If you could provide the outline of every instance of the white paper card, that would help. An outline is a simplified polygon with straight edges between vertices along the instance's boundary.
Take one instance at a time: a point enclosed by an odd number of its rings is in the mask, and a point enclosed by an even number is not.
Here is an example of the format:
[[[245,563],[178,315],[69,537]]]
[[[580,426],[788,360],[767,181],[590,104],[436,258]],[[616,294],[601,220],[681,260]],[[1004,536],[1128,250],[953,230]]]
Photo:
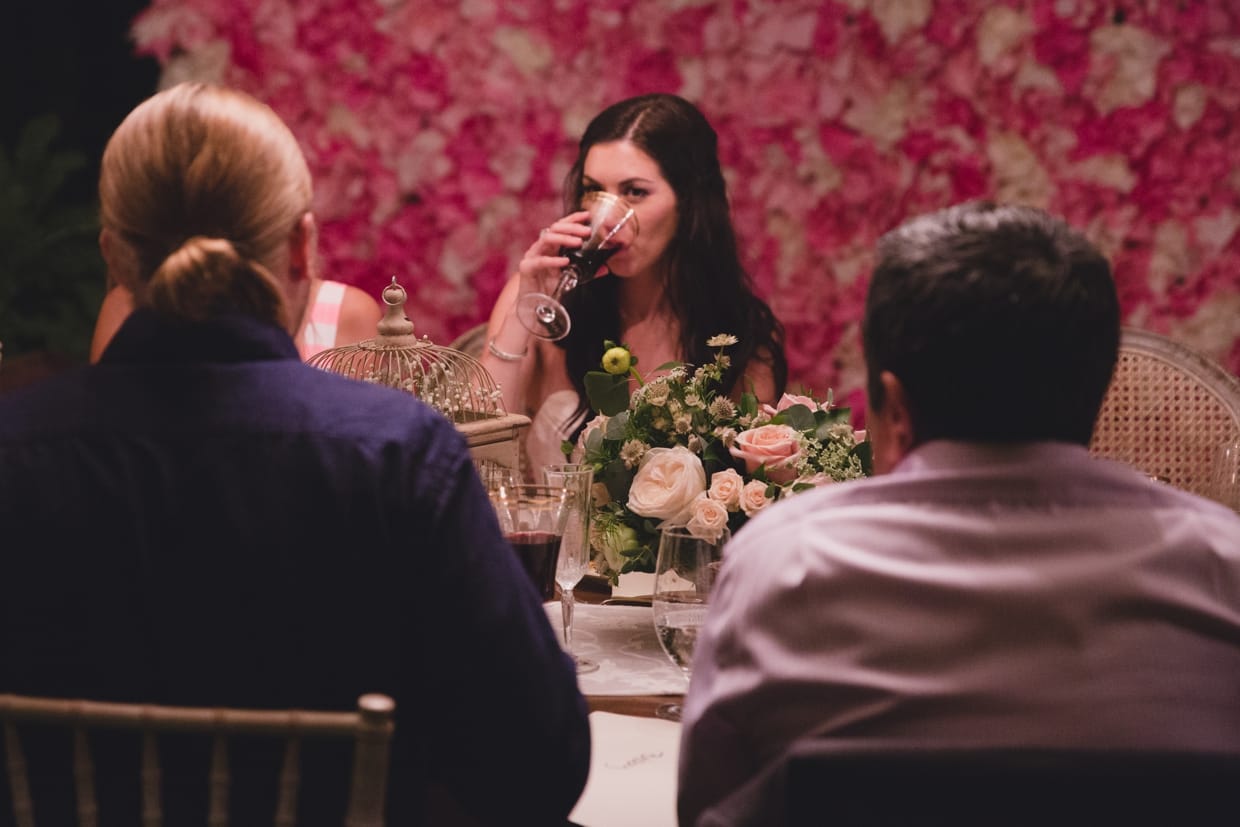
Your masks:
[[[612,588],[612,597],[648,597],[652,595],[656,576],[651,572],[632,572],[619,575],[617,584]]]
[[[569,820],[584,827],[676,827],[675,797],[680,736],[680,723],[658,719],[594,712],[589,715],[592,739],[591,764],[587,785]]]

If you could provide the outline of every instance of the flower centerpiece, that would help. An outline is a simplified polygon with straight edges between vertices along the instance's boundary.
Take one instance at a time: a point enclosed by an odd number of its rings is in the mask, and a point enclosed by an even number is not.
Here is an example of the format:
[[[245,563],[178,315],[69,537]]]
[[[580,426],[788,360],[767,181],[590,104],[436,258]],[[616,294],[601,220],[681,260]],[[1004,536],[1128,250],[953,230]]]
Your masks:
[[[595,471],[595,509],[590,533],[598,567],[614,581],[622,572],[653,571],[661,527],[680,525],[699,537],[716,539],[726,526],[735,533],[748,519],[774,501],[823,484],[859,478],[869,473],[869,445],[856,439],[847,408],[835,407],[830,392],[822,403],[808,396],[785,394],[776,406],[760,405],[752,393],[745,392],[736,401],[722,394],[722,378],[731,363],[726,349],[738,341],[733,335],[721,334],[708,339],[707,346],[718,349],[712,363],[696,367],[675,363],[659,366],[660,375],[645,383],[636,371],[636,360],[624,345],[606,341],[601,370],[587,373],[584,386],[596,416],[584,429],[576,447]],[[630,379],[639,385],[630,395]]]

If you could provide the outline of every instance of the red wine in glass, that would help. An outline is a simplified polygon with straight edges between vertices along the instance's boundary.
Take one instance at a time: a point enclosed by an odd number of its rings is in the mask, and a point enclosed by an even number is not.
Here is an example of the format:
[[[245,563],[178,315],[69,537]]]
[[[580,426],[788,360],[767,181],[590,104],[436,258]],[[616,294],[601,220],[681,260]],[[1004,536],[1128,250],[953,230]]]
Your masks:
[[[559,253],[570,260],[569,267],[575,271],[575,283],[582,283],[593,278],[607,261],[621,249],[616,246],[589,249],[575,248],[562,248]]]
[[[507,535],[523,567],[544,601],[553,599],[555,592],[555,576],[562,536],[548,532],[536,531],[523,531]]]

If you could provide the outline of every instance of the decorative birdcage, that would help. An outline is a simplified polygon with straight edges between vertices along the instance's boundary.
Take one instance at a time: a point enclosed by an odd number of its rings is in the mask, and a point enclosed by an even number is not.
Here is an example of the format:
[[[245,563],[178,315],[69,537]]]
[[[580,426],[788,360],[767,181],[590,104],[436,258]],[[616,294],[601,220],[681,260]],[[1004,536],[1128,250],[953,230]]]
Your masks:
[[[515,469],[520,467],[519,437],[531,422],[526,416],[506,413],[500,390],[487,370],[474,357],[454,348],[435,345],[425,336],[419,338],[414,335],[414,323],[407,318],[404,307],[407,294],[393,276],[392,283],[383,290],[382,297],[386,310],[373,339],[320,352],[306,361],[309,365],[352,378],[407,391],[443,413],[465,437],[475,460]]]
[[[404,308],[407,294],[393,276],[392,283],[383,290],[382,298],[387,310],[379,323],[375,338],[323,351],[307,360],[310,365],[355,379],[407,391],[441,412],[453,422],[460,424],[506,416],[500,390],[484,367],[477,360],[458,350],[433,344],[426,336],[419,338],[414,334],[414,323],[407,318]]]

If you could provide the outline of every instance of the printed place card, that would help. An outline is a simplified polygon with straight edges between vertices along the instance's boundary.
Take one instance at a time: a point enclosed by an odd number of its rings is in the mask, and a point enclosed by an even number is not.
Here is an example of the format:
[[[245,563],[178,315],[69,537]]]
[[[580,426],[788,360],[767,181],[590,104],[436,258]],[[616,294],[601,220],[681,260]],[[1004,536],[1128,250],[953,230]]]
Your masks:
[[[592,739],[591,766],[587,785],[569,820],[584,827],[676,827],[675,795],[680,736],[680,723],[658,719],[594,712],[589,715]]]

